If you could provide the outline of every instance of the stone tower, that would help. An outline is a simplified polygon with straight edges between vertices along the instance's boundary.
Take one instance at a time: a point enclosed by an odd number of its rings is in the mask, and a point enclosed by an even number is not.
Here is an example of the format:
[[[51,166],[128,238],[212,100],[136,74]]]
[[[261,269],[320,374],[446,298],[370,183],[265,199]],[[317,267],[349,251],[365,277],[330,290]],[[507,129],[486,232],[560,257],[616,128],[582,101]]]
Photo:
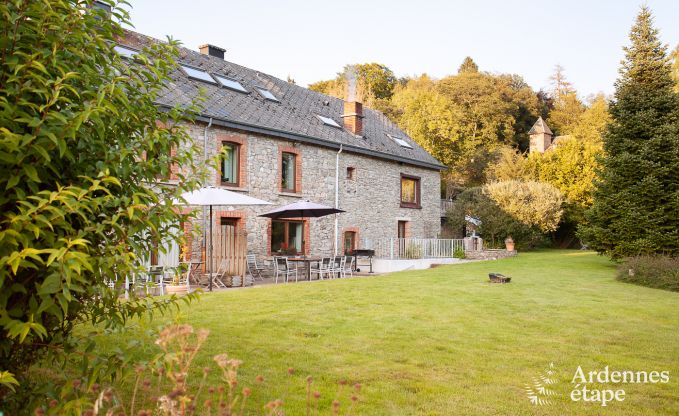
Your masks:
[[[552,143],[553,133],[541,117],[539,117],[528,133],[530,138],[530,145],[529,152],[536,152],[543,153],[550,147]]]

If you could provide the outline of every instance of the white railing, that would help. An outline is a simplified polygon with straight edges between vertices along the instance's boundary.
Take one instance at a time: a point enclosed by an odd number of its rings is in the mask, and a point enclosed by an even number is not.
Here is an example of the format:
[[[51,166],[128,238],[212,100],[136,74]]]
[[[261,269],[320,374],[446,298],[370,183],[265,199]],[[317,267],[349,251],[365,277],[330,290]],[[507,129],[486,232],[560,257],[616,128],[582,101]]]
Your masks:
[[[362,248],[375,250],[375,258],[392,259],[409,259],[432,258],[453,258],[456,251],[465,249],[464,240],[460,239],[434,239],[412,238],[382,238],[380,239],[364,239]]]

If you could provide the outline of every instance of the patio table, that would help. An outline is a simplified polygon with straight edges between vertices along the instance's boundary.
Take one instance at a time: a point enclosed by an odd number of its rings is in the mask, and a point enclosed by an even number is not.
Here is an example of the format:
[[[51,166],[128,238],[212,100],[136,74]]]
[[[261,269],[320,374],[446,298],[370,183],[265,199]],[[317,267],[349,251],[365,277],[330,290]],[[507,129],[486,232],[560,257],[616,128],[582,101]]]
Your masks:
[[[288,261],[295,262],[301,262],[305,264],[306,270],[307,279],[310,281],[311,280],[311,276],[310,272],[311,268],[311,263],[314,262],[319,262],[323,259],[320,257],[310,257],[306,256],[304,257],[288,257]]]
[[[199,267],[205,263],[202,261],[184,261],[179,263],[188,265],[187,270],[187,286],[190,286],[190,280],[192,272],[192,270],[194,274],[198,272]]]

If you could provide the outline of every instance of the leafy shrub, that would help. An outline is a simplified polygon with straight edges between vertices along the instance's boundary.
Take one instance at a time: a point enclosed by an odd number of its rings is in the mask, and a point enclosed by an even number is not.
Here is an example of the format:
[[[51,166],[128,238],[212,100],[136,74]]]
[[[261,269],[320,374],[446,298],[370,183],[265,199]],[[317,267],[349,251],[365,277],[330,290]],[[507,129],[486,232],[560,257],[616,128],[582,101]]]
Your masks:
[[[458,196],[448,214],[447,220],[453,230],[462,230],[466,223],[464,215],[469,215],[481,220],[482,224],[477,227],[479,233],[484,240],[484,246],[488,248],[505,248],[504,239],[512,235],[518,249],[532,248],[544,244],[546,240],[544,233],[537,228],[522,223],[504,211],[488,196],[484,193],[482,188],[471,188]],[[458,237],[463,237],[461,231]]]
[[[174,203],[180,194],[196,187],[199,176],[186,171],[173,172],[172,166],[188,167],[199,165],[192,158],[198,152],[179,122],[188,120],[194,108],[160,110],[155,103],[176,67],[177,43],[155,44],[140,52],[133,61],[123,60],[113,49],[127,19],[126,12],[114,6],[110,15],[98,8],[90,8],[92,1],[60,0],[0,2],[0,146],[0,242],[0,372],[14,374],[20,383],[28,382],[21,374],[49,350],[68,347],[72,330],[80,321],[122,327],[130,318],[176,304],[175,298],[119,299],[124,277],[140,271],[139,253],[151,253],[155,242],[177,232],[181,221],[187,220]],[[162,186],[157,179],[177,174],[178,186]],[[1,383],[0,402],[7,404],[8,384]],[[18,388],[12,402],[21,407],[23,402]],[[108,283],[117,280],[116,288],[110,290]]]
[[[405,248],[405,250],[402,256],[403,257],[409,259],[417,259],[422,258],[422,251],[420,245],[416,243],[411,242],[407,242]]]
[[[535,227],[544,232],[556,231],[563,212],[562,207],[563,199],[560,191],[555,187],[549,184],[535,181],[526,181],[512,180],[508,181],[496,182],[483,186],[484,193],[490,198],[505,212],[520,222],[530,227]]]
[[[649,287],[679,292],[679,258],[663,256],[637,256],[625,259],[618,267],[617,279],[624,282],[627,282]]]
[[[466,255],[464,249],[460,248],[458,248],[454,250],[453,257],[456,258],[461,259],[465,259],[466,257]]]

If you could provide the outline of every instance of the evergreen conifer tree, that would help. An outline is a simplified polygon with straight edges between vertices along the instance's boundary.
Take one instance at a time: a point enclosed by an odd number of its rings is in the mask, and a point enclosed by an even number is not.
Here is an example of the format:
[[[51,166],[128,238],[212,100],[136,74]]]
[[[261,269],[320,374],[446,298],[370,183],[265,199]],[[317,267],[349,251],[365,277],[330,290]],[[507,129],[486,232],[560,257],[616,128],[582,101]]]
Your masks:
[[[625,56],[616,85],[615,99],[610,108],[612,120],[604,136],[604,156],[593,204],[587,214],[587,223],[581,227],[579,235],[591,248],[616,258],[641,254],[679,254],[679,95],[673,91],[672,69],[666,46],[661,43],[649,9],[643,6],[630,33],[631,46],[624,48]]]

